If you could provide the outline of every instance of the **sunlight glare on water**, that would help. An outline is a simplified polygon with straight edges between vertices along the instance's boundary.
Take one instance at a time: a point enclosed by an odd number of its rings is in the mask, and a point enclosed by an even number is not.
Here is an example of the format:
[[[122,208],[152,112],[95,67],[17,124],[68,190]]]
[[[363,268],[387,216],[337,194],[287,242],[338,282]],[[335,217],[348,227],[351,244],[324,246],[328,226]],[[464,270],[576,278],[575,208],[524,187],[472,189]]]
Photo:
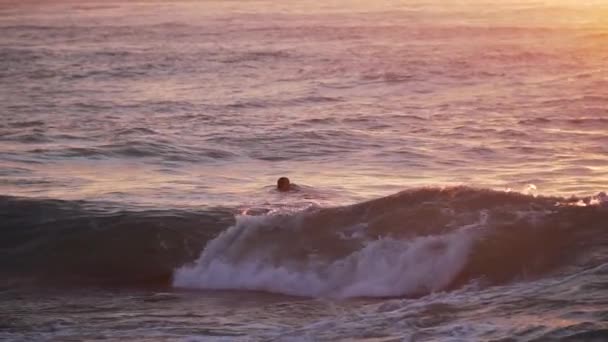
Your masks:
[[[1,160],[8,178],[0,185],[7,194],[75,199],[80,198],[183,205],[239,204],[241,195],[253,196],[281,175],[289,175],[300,183],[337,192],[329,196],[335,205],[384,195],[409,187],[463,184],[482,187],[522,189],[528,183],[536,184],[543,194],[591,195],[608,179],[606,140],[607,120],[605,87],[608,82],[605,3],[562,1],[546,4],[522,0],[498,4],[483,1],[451,2],[336,1],[328,2],[218,1],[82,3],[58,2],[36,7],[31,4],[5,8],[0,23],[4,28],[3,53],[6,66],[1,87],[5,95]],[[24,178],[39,180],[22,186]]]

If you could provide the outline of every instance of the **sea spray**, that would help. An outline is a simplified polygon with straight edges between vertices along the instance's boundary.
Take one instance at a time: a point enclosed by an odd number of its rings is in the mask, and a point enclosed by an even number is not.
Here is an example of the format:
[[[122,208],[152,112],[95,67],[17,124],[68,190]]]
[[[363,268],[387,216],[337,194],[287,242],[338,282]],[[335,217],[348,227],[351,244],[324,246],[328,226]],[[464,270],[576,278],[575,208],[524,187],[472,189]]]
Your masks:
[[[246,258],[232,260],[227,256],[236,249],[243,248],[240,239],[241,234],[253,233],[261,220],[245,220],[249,225],[241,221],[211,242],[194,264],[180,268],[175,273],[174,286],[188,288],[257,290],[294,295],[318,297],[344,297],[367,296],[381,297],[425,294],[445,288],[465,265],[472,242],[472,234],[466,230],[443,235],[419,237],[411,240],[399,240],[391,238],[383,238],[366,243],[362,248],[343,258],[329,261],[321,260],[310,254],[301,260],[286,259],[275,263],[264,248],[252,251]]]

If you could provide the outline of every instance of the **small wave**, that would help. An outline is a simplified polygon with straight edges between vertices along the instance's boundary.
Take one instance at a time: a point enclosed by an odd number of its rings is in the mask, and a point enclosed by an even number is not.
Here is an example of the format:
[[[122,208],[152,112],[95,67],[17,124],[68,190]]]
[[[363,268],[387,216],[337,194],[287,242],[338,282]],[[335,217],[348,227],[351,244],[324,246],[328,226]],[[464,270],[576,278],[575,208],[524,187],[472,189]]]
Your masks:
[[[32,171],[30,169],[19,167],[6,167],[6,166],[0,169],[0,176],[6,177],[9,176],[31,175]]]
[[[157,134],[157,132],[151,129],[143,127],[136,127],[132,128],[129,128],[121,129],[116,132],[115,133],[116,136],[133,135],[139,136],[140,135],[153,135]]]
[[[27,128],[34,127],[43,126],[46,124],[42,121],[38,120],[33,120],[35,121],[23,121],[13,122],[9,123],[9,127],[18,128]]]
[[[566,120],[567,123],[575,125],[608,125],[608,118],[592,118],[583,117],[579,118],[575,118]]]
[[[360,78],[365,82],[372,82],[395,83],[400,83],[409,82],[413,80],[415,76],[412,75],[393,72],[383,72],[377,73],[377,72],[369,73],[365,74]]]
[[[11,26],[2,26],[2,29],[5,30],[24,31],[22,30],[34,30],[47,31],[49,30],[62,28],[64,27],[58,26],[37,25],[13,25]]]
[[[98,50],[100,51],[96,51],[92,54],[96,57],[102,57],[117,58],[125,58],[134,55],[134,53],[129,51],[121,50]]]
[[[526,119],[520,120],[519,119],[518,124],[528,126],[526,125],[545,124],[552,122],[552,120],[548,118],[540,117],[541,118]]]
[[[548,124],[550,123],[554,125],[584,126],[596,127],[601,126],[599,127],[608,125],[608,119],[603,117],[580,117],[565,119],[559,119],[539,118],[520,120],[518,124],[527,126],[530,125],[537,125]]]
[[[72,8],[76,10],[87,11],[93,11],[104,10],[117,9],[118,7],[119,6],[103,5],[78,5],[73,7]]]
[[[484,54],[481,58],[487,61],[505,63],[536,63],[556,58],[555,55],[549,53],[543,52],[535,52],[525,51],[521,52],[505,51],[501,51],[497,52],[493,52]]]
[[[470,148],[464,151],[466,152],[475,155],[485,156],[497,154],[495,150],[491,148],[483,146],[479,146],[477,147]]]
[[[0,140],[35,144],[52,142],[53,140],[52,138],[41,132],[31,132],[27,133],[10,134],[0,135]]]
[[[300,124],[305,125],[320,125],[325,127],[336,124],[337,122],[336,118],[330,117],[324,117],[320,118],[310,118],[302,119],[300,123]]]
[[[558,107],[562,107],[571,105],[575,104],[579,105],[580,104],[587,106],[594,105],[605,106],[608,102],[608,97],[605,96],[591,95],[576,96],[578,97],[565,98],[551,99],[540,102],[546,106]]]
[[[278,50],[280,51],[256,51],[246,52],[239,55],[238,54],[234,57],[227,58],[221,61],[222,63],[231,64],[256,61],[264,61],[276,59],[281,59],[290,57],[290,54],[286,51]]]
[[[86,158],[93,159],[128,158],[155,158],[169,161],[186,162],[198,162],[206,160],[224,160],[236,156],[232,152],[224,150],[208,148],[188,148],[175,145],[152,141],[129,140],[124,142],[105,145],[86,147],[65,147],[53,149],[49,148],[38,148],[26,151],[38,158],[48,159],[67,158]],[[142,135],[141,131],[122,132],[128,135],[136,134]]]
[[[522,131],[511,129],[503,129],[505,130],[500,130],[498,133],[500,136],[510,138],[521,138],[526,137],[529,135],[527,133]]]
[[[406,114],[396,114],[394,115],[389,116],[392,121],[392,119],[399,120],[405,120],[410,121],[408,120],[426,121],[429,119],[418,115]]]
[[[240,101],[226,105],[227,108],[232,109],[252,109],[261,108],[282,107],[286,107],[308,105],[316,103],[333,102],[341,102],[340,98],[329,97],[325,96],[304,96],[302,97],[289,98],[280,100],[272,99],[265,99],[263,98]]]

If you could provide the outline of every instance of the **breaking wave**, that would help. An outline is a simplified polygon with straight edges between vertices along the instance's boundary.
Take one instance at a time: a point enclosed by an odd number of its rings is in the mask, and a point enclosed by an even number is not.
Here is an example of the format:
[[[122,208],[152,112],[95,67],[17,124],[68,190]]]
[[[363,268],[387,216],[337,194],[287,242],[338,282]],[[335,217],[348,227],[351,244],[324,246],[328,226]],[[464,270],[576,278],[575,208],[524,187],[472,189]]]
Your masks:
[[[445,189],[418,189],[347,207],[309,210],[295,214],[276,212],[261,216],[239,216],[234,225],[209,242],[197,260],[176,270],[172,285],[184,288],[258,290],[293,295],[317,297],[373,297],[418,296],[459,287],[473,280],[490,285],[536,278],[572,266],[584,267],[597,262],[597,251],[608,242],[605,222],[608,212],[604,206],[605,196],[583,200],[535,197],[521,194],[458,187]]]
[[[110,286],[151,286],[208,289],[256,290],[311,297],[375,297],[416,296],[459,288],[471,282],[490,285],[539,278],[574,269],[593,267],[606,262],[608,209],[605,195],[587,198],[538,197],[517,193],[457,187],[413,189],[386,197],[353,205],[330,208],[311,207],[301,211],[272,210],[253,208],[240,215],[238,208],[225,208],[146,210],[92,202],[0,197],[0,277],[5,287],[15,283]]]

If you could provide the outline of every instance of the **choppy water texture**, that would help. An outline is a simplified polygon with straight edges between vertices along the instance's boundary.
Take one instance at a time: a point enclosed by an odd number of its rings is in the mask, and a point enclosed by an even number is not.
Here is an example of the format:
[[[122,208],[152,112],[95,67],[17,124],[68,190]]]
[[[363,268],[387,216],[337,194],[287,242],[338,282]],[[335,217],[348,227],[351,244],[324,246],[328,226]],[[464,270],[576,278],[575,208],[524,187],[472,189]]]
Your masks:
[[[438,340],[607,340],[608,334],[608,200],[602,192],[608,189],[608,7],[604,1],[469,1],[300,1],[239,1],[43,2],[0,2],[0,339],[15,340],[305,340],[433,341]],[[284,174],[300,185],[299,191],[278,194],[272,184]]]

